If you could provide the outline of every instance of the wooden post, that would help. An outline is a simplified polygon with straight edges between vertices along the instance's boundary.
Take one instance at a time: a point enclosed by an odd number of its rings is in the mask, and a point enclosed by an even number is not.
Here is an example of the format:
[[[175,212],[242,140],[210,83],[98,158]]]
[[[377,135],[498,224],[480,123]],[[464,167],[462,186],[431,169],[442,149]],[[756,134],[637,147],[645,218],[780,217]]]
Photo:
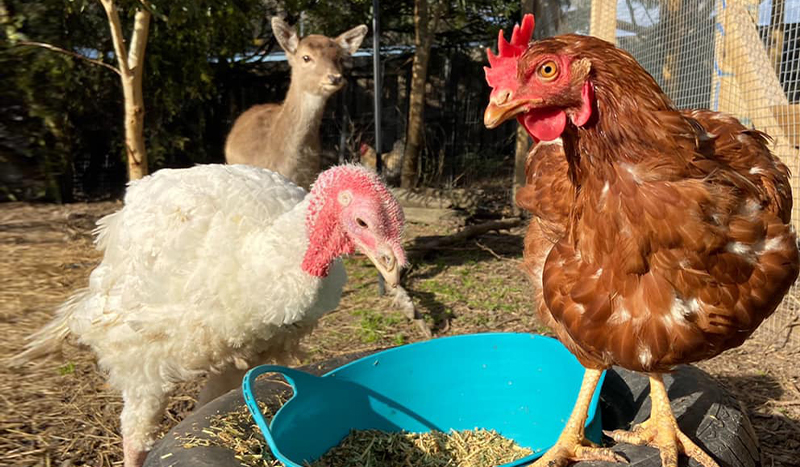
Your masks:
[[[590,34],[594,36],[615,44],[616,32],[616,14],[617,2],[614,0],[592,0],[591,4],[590,25]]]
[[[776,73],[780,76],[781,68],[782,55],[785,37],[784,27],[785,5],[785,0],[772,0],[770,19],[770,58]]]
[[[662,8],[663,16],[661,22],[662,33],[668,28],[675,32],[666,45],[667,49],[665,60],[662,68],[663,84],[664,91],[674,101],[676,97],[679,82],[678,77],[679,71],[678,58],[681,53],[685,51],[683,45],[684,31],[687,14],[681,11],[683,0],[666,0],[666,12]],[[661,38],[668,38],[665,33]]]
[[[788,114],[791,108],[776,73],[772,72],[773,68],[769,53],[760,39],[756,25],[747,8],[758,3],[753,0],[724,1],[717,0],[716,7],[718,25],[715,29],[715,69],[713,78],[711,108],[734,115],[747,125],[768,133],[775,140],[771,150],[796,174],[800,168],[800,152],[794,146],[786,131],[788,127],[778,113]],[[795,206],[800,200],[800,179],[793,177],[791,182]],[[796,229],[800,228],[800,219],[795,217],[792,221]]]
[[[381,77],[380,56],[380,34],[379,30],[380,22],[380,4],[379,0],[373,0],[373,56],[374,106],[375,154],[376,152],[375,168],[377,173],[381,175],[382,169],[382,161],[381,157],[382,151],[381,117],[382,95]],[[384,296],[386,291],[384,279],[382,275],[378,273],[378,296]]]

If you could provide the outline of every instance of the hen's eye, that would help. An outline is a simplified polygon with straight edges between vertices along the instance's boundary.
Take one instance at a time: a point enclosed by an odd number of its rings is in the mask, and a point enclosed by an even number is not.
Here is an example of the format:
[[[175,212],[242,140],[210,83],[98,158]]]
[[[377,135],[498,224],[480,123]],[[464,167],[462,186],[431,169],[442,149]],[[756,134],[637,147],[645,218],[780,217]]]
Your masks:
[[[558,71],[557,66],[555,62],[551,60],[546,62],[539,67],[538,73],[541,78],[545,80],[551,80],[556,77]]]
[[[367,227],[367,223],[363,220],[360,218],[356,218],[356,222],[360,227],[365,228]]]
[[[302,57],[303,61],[307,63],[311,61],[311,57],[307,55],[305,55]]]

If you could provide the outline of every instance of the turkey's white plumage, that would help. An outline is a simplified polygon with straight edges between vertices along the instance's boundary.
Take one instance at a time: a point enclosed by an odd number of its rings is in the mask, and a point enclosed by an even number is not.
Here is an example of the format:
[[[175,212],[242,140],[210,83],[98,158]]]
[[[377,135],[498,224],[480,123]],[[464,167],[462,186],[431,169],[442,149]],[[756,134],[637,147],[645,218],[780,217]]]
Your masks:
[[[70,332],[96,351],[101,366],[109,370],[112,385],[125,390],[129,381],[139,386],[144,378],[168,385],[235,362],[238,367],[260,355],[279,359],[295,349],[298,338],[310,329],[319,317],[337,306],[347,274],[338,259],[323,280],[303,272],[300,267],[308,242],[305,223],[307,192],[276,173],[248,166],[205,165],[183,170],[162,170],[129,186],[123,209],[102,219],[97,230],[97,246],[104,251],[104,261],[91,273],[89,287],[64,308]]]
[[[125,467],[140,467],[153,441],[173,384],[209,372],[209,380],[199,395],[199,406],[239,384],[246,368],[268,360],[283,362],[298,350],[300,339],[312,330],[320,317],[337,306],[347,277],[339,257],[359,249],[366,254],[391,285],[396,285],[406,260],[402,247],[403,214],[398,202],[373,171],[350,165],[331,168],[319,175],[310,194],[280,175],[264,169],[247,166],[205,165],[187,169],[163,170],[129,185],[123,209],[98,221],[96,246],[104,252],[103,260],[90,275],[89,285],[60,307],[54,319],[31,337],[26,349],[9,361],[14,366],[56,351],[70,334],[94,351],[112,386],[121,391],[124,401],[121,418]]]

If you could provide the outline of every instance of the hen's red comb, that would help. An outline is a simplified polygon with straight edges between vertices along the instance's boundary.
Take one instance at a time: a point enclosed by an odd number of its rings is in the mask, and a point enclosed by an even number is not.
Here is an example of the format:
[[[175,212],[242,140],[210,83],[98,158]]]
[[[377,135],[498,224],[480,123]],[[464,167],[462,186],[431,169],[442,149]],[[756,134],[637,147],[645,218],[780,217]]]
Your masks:
[[[505,40],[504,33],[501,29],[498,35],[498,55],[494,54],[491,49],[487,48],[487,56],[491,67],[484,67],[487,84],[495,90],[509,86],[516,78],[516,67],[517,59],[526,50],[534,29],[535,22],[533,14],[526,14],[523,18],[521,26],[518,24],[514,26],[510,43]]]

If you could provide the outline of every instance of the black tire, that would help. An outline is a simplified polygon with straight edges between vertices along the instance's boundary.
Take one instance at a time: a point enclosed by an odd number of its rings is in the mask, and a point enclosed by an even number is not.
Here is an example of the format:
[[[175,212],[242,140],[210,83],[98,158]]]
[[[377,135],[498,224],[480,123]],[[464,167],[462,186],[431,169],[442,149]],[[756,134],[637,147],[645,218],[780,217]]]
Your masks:
[[[736,400],[725,391],[707,374],[693,366],[680,366],[674,374],[664,376],[672,405],[681,429],[717,460],[721,467],[761,467],[757,438],[747,417]],[[186,449],[182,440],[189,434],[202,439],[208,437],[202,430],[208,427],[210,418],[218,414],[239,410],[244,404],[241,390],[237,389],[225,394],[189,416],[165,435],[148,456],[145,467],[178,467],[187,466],[241,467],[232,451],[216,446],[199,446]],[[650,411],[649,384],[646,376],[616,367],[607,373],[601,396],[601,404],[604,430],[625,429],[648,418]],[[613,449],[630,460],[630,467],[661,467],[659,452],[654,448],[617,444]],[[288,396],[288,388],[275,380],[259,380],[255,387],[259,399],[276,408],[278,396]],[[321,375],[345,363],[372,353],[364,352],[333,359],[300,368],[314,374]],[[619,465],[601,462],[575,463],[576,467],[602,467]],[[680,466],[700,466],[681,455]]]
[[[672,407],[680,428],[723,467],[761,467],[760,452],[756,435],[748,418],[738,401],[714,381],[708,374],[693,366],[683,364],[673,374],[663,376]],[[604,430],[627,429],[633,424],[642,422],[649,417],[651,406],[649,395],[649,381],[645,375],[614,367],[607,375],[601,392],[601,404]],[[630,467],[661,467],[660,454],[655,448],[619,444],[614,447],[614,451],[621,453],[630,460]],[[680,455],[679,465],[699,467],[697,462]],[[596,467],[615,464],[597,462],[575,464]]]

